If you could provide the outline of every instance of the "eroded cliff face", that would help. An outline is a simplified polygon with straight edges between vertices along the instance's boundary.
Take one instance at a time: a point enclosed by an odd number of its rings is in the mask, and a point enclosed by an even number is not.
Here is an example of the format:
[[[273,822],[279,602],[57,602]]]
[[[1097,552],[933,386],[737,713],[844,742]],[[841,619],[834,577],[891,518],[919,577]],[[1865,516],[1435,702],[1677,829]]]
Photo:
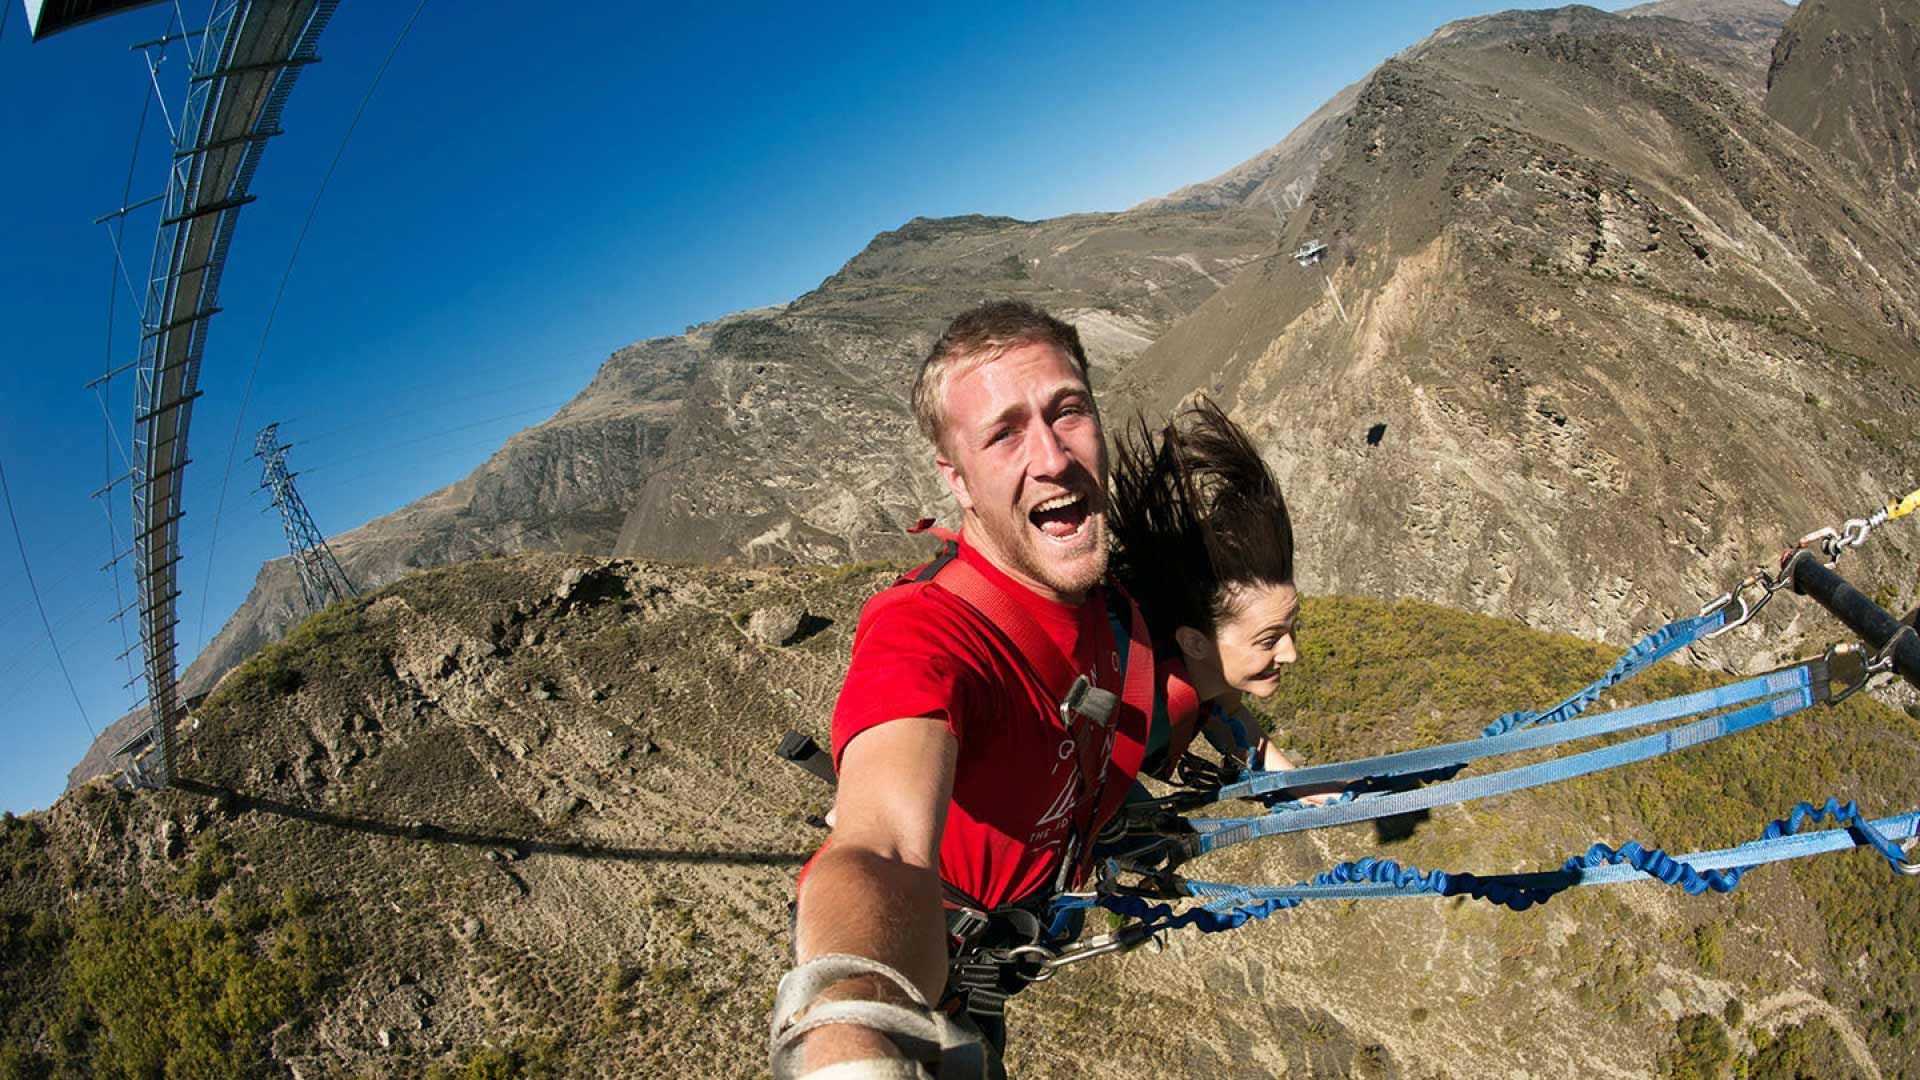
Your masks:
[[[383,586],[411,571],[489,555],[524,550],[605,553],[613,546],[633,494],[661,466],[667,439],[702,362],[699,350],[680,338],[662,338],[629,346],[613,355],[584,390],[549,420],[519,433],[466,479],[328,541],[351,581],[363,591]],[[204,693],[227,671],[268,642],[279,639],[305,613],[298,582],[288,559],[264,563],[249,596],[182,676],[188,694]]]
[[[949,500],[910,416],[908,397],[918,363],[951,314],[989,298],[1009,295],[1033,300],[1080,323],[1100,382],[1121,368],[1177,320],[1248,265],[1272,254],[1270,234],[1249,230],[1239,211],[1167,211],[1090,215],[1034,223],[982,218],[918,221],[880,237],[821,287],[777,311],[727,320],[711,333],[700,380],[674,431],[669,456],[676,464],[640,488],[615,553],[699,560],[838,562],[895,556],[911,549],[904,530],[922,516],[945,511]]]
[[[1887,203],[1912,211],[1920,191],[1920,5],[1909,0],[1810,0],[1801,4],[1774,46],[1767,82],[1766,107],[1770,115],[1814,145],[1859,168],[1871,184],[1884,189]]]
[[[1288,240],[1325,239],[1330,257],[1313,268],[1274,263],[1242,277],[1157,342],[1125,375],[1126,388],[1164,409],[1196,386],[1208,387],[1271,448],[1302,534],[1302,577],[1310,587],[1375,595],[1419,595],[1616,641],[1703,602],[1806,531],[1874,510],[1920,481],[1920,447],[1909,434],[1920,405],[1920,263],[1909,218],[1883,205],[1872,186],[1769,119],[1755,90],[1717,77],[1668,39],[1632,34],[1634,19],[1605,31],[1427,51],[1377,72],[1348,119],[1348,135],[1289,227]],[[1855,566],[1894,605],[1915,601],[1920,545],[1894,532]],[[1832,628],[1808,624],[1723,640],[1717,656],[1728,663],[1758,664]]]

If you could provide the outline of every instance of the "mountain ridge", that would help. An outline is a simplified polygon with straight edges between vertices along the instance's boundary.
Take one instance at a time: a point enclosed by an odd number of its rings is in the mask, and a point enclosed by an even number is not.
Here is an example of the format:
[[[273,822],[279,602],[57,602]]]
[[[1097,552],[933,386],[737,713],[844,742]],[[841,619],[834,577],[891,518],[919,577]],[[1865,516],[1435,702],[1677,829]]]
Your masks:
[[[1330,319],[1323,285],[1285,262],[1297,242],[1328,233],[1330,282],[1347,281],[1363,319],[1384,276],[1352,277],[1369,245],[1388,244],[1374,259],[1408,257],[1387,231],[1360,236],[1335,208],[1358,189],[1319,190],[1325,160],[1367,161],[1352,109],[1367,99],[1374,126],[1394,117],[1392,96],[1426,84],[1475,102],[1461,116],[1564,171],[1569,150],[1609,178],[1604,193],[1552,213],[1553,241],[1502,261],[1541,259],[1545,269],[1624,271],[1696,252],[1746,252],[1742,272],[1772,273],[1751,254],[1783,243],[1764,221],[1783,192],[1823,174],[1804,169],[1763,190],[1742,179],[1725,205],[1761,224],[1741,235],[1722,230],[1685,184],[1666,178],[1647,219],[1664,231],[1647,259],[1631,255],[1628,219],[1650,183],[1608,164],[1612,146],[1569,146],[1526,125],[1529,100],[1486,98],[1503,76],[1479,68],[1514,41],[1539,42],[1511,55],[1580,70],[1567,44],[1613,35],[1647,43],[1677,83],[1643,93],[1633,113],[1680,145],[1720,117],[1686,104],[1686,94],[1703,94],[1743,125],[1762,125],[1769,29],[1793,9],[1760,0],[1668,0],[1615,16],[1582,7],[1492,15],[1451,24],[1332,100],[1273,150],[1213,180],[1128,211],[1031,222],[981,216],[911,222],[878,236],[817,288],[790,302],[624,348],[555,419],[520,434],[469,478],[334,541],[354,578],[374,585],[443,560],[527,548],[701,560],[828,562],[898,557],[912,549],[902,529],[925,514],[951,514],[905,409],[904,376],[951,311],[996,295],[1026,296],[1080,322],[1110,414],[1167,407],[1193,388],[1240,400],[1301,505],[1339,508],[1306,515],[1309,541],[1343,551],[1319,586],[1366,592],[1418,586],[1462,605],[1600,633],[1625,633],[1691,596],[1713,595],[1733,566],[1780,543],[1778,534],[1860,512],[1867,490],[1748,507],[1751,524],[1726,536],[1688,487],[1659,484],[1660,505],[1604,502],[1607,527],[1622,546],[1695,552],[1706,564],[1636,582],[1607,569],[1597,607],[1577,609],[1575,565],[1595,566],[1594,553],[1556,538],[1551,520],[1492,525],[1495,547],[1503,529],[1541,551],[1531,562],[1503,554],[1458,574],[1459,557],[1393,540],[1409,519],[1437,537],[1463,509],[1485,521],[1500,508],[1474,501],[1385,498],[1395,479],[1375,468],[1381,491],[1336,489],[1298,469],[1316,459],[1361,466],[1350,440],[1385,420],[1391,457],[1407,423],[1365,401],[1314,422],[1315,440],[1282,439],[1293,427],[1269,404],[1277,376],[1254,370],[1281,332],[1273,319]],[[1705,290],[1684,275],[1645,283],[1669,320],[1694,320],[1747,354],[1863,357],[1886,344],[1854,315],[1833,319],[1721,286],[1719,265],[1700,260]],[[292,621],[297,595],[286,560],[277,560],[184,678],[196,694]],[[1899,229],[1887,219],[1843,243],[1870,242],[1866,261],[1837,258],[1830,214],[1807,232],[1828,246],[1821,266],[1910,326],[1910,255],[1884,241]],[[1800,391],[1830,404],[1829,416],[1791,424],[1797,446],[1844,442],[1842,453],[1898,462],[1897,409],[1880,404],[1848,418],[1860,387],[1811,382]],[[1485,370],[1512,368],[1529,348],[1571,349],[1570,336],[1535,324],[1587,305],[1578,282],[1538,305],[1428,307],[1441,326],[1473,310],[1477,331],[1506,339]],[[1553,428],[1583,444],[1550,489],[1628,483],[1633,473],[1560,399],[1598,388],[1552,390],[1529,382],[1515,393],[1555,399],[1514,416],[1564,416]],[[1716,464],[1661,447],[1655,471],[1689,467],[1706,478],[1708,503],[1724,504],[1737,488]],[[1452,238],[1428,253],[1424,273],[1515,275],[1446,254],[1468,249]],[[1269,313],[1230,335],[1188,324],[1209,305]],[[1480,424],[1538,450],[1561,436],[1507,418]],[[1739,146],[1707,138],[1687,168],[1721,173]],[[1376,319],[1365,341],[1337,341],[1346,355],[1382,357],[1392,337]],[[1674,345],[1644,348],[1615,327],[1608,350],[1650,365]],[[1765,645],[1747,641],[1719,663],[1765,663]],[[1504,496],[1524,520],[1540,489],[1525,484]],[[1543,578],[1522,597],[1501,580],[1537,566]],[[1612,526],[1635,516],[1659,519],[1653,535]],[[1285,221],[1275,221],[1276,190],[1300,200]],[[1398,501],[1397,519],[1380,521],[1365,508]],[[1520,275],[1519,296],[1539,292],[1541,274]],[[1586,103],[1571,101],[1556,114],[1577,123]],[[1338,537],[1319,530],[1336,517],[1350,524]],[[1447,460],[1468,461],[1479,451],[1464,443]],[[1419,293],[1411,277],[1388,298]],[[1446,377],[1481,380],[1476,367]],[[1385,537],[1391,554],[1368,557]],[[1617,313],[1645,321],[1646,307]]]

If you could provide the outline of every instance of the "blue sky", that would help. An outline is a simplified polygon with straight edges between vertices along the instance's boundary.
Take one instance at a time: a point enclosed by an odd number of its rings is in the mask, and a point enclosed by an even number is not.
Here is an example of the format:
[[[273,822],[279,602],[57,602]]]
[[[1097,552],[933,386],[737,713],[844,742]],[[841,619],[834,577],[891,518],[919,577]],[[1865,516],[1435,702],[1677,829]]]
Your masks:
[[[914,217],[986,212],[1029,219],[1126,206],[1219,173],[1273,144],[1334,92],[1445,21],[1502,7],[1465,0],[1405,0],[1349,5],[1100,3],[949,7],[543,5],[427,0],[344,148],[267,331],[275,296],[320,183],[414,4],[347,0],[321,41],[322,63],[306,69],[265,158],[229,258],[194,411],[183,537],[182,655],[193,656],[244,597],[261,562],[286,553],[247,451],[259,426],[281,420],[305,500],[324,531],[343,532],[465,475],[513,432],[550,416],[621,345],[806,292],[882,231]],[[149,76],[132,45],[166,30],[170,4],[110,19],[30,44],[20,0],[7,4],[0,54],[0,457],[19,525],[0,524],[0,809],[20,812],[49,805],[91,738],[134,702],[116,609],[105,504],[89,495],[114,472],[100,404],[83,384],[134,355],[138,310],[123,284],[107,317],[116,272],[106,229],[91,222],[121,203]],[[141,138],[131,197],[159,191],[166,131],[156,111]],[[124,250],[137,283],[148,263],[155,216],[131,215]],[[80,702],[70,693],[32,600],[21,543]],[[186,59],[176,48],[159,68],[170,107],[180,99]],[[124,438],[131,407],[123,385],[108,408]],[[204,15],[207,0],[181,0],[189,19]],[[111,506],[125,536],[125,487]]]

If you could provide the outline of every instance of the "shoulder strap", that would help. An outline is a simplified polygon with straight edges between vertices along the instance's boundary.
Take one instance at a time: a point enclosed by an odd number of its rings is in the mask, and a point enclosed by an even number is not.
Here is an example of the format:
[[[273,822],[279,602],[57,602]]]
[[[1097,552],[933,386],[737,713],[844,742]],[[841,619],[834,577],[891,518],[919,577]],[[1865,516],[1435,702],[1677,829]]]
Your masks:
[[[1064,689],[1078,676],[1070,661],[1025,609],[971,565],[957,558],[957,541],[949,540],[938,557],[911,580],[934,581],[969,605],[1008,636],[1020,654],[1027,658],[1047,685]],[[1145,621],[1136,603],[1116,583],[1107,584],[1127,605],[1129,631],[1121,661],[1123,680],[1122,702],[1151,719],[1153,706],[1154,662]]]
[[[1139,713],[1143,723],[1135,738],[1116,740],[1110,767],[1116,767],[1129,781],[1137,774],[1144,759],[1154,703],[1156,675],[1156,664],[1144,617],[1137,603],[1114,582],[1110,587],[1124,600],[1129,613],[1129,633],[1123,657],[1123,706]],[[1097,820],[1104,821],[1124,803],[1131,784],[1107,785],[1103,781],[1104,788],[1096,812]],[[1092,845],[1088,843],[1085,858],[1091,861]]]
[[[1070,661],[1027,611],[973,566],[957,558],[947,562],[938,572],[937,584],[965,602],[1009,638],[1019,654],[1032,664],[1044,683],[1056,693],[1064,692],[1078,675]]]

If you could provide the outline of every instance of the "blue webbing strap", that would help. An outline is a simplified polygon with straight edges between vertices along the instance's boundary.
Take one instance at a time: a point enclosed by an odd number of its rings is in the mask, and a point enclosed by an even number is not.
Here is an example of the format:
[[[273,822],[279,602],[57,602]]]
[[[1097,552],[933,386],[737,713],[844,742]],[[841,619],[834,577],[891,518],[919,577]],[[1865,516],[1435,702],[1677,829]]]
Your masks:
[[[1518,727],[1562,722],[1579,714],[1609,688],[1641,672],[1670,654],[1695,643],[1724,626],[1727,612],[1723,609],[1708,614],[1677,620],[1651,633],[1629,648],[1607,673],[1550,709],[1540,713],[1522,710],[1501,716],[1484,729],[1483,734],[1489,736],[1498,735]]]
[[[1257,818],[1195,818],[1188,822],[1197,832],[1176,842],[1189,858],[1260,837],[1361,822],[1509,793],[1642,761],[1723,737],[1807,708],[1816,701],[1811,689],[1803,685],[1792,692],[1728,713],[1610,746],[1483,776],[1437,784],[1433,786],[1321,806],[1282,810]]]
[[[1678,856],[1631,841],[1616,849],[1599,842],[1551,872],[1485,876],[1419,870],[1372,857],[1342,864],[1306,883],[1290,887],[1238,886],[1207,882],[1187,882],[1188,892],[1196,897],[1214,897],[1206,906],[1219,913],[1251,901],[1367,898],[1424,895],[1468,895],[1521,910],[1567,888],[1656,879],[1691,894],[1732,891],[1745,874],[1759,865],[1858,847],[1872,847],[1896,869],[1906,860],[1897,843],[1920,833],[1920,811],[1868,823],[1853,802],[1842,804],[1830,797],[1822,807],[1800,802],[1786,819],[1771,821],[1758,840],[1730,848]],[[1802,834],[1799,829],[1830,818],[1842,828]]]
[[[1554,725],[1519,730],[1437,746],[1367,758],[1287,770],[1250,773],[1247,779],[1219,788],[1220,800],[1247,798],[1285,789],[1372,777],[1405,775],[1469,763],[1483,758],[1539,748],[1691,716],[1808,686],[1811,663],[1708,690]]]
[[[1470,750],[1475,744],[1469,741],[1377,758],[1275,772],[1248,770],[1237,783],[1221,788],[1207,802],[1239,798],[1259,799],[1275,810],[1296,809],[1302,804],[1275,801],[1272,793],[1303,785],[1350,780],[1355,782],[1340,797],[1341,803],[1382,789],[1381,777],[1399,775],[1430,783],[1452,779],[1472,760],[1528,747],[1516,744]],[[1675,621],[1647,635],[1622,654],[1606,674],[1544,712],[1521,711],[1505,714],[1483,729],[1481,739],[1495,739],[1535,725],[1557,726],[1579,715],[1606,690],[1643,671],[1661,659],[1708,636],[1725,625],[1725,611]],[[1662,717],[1646,714],[1626,725],[1599,728],[1588,733],[1596,734],[1688,715],[1715,707],[1710,705]],[[1532,745],[1547,745],[1584,736],[1571,734]],[[1640,708],[1659,711],[1665,703],[1652,703]],[[1723,704],[1735,704],[1750,698],[1726,700]],[[1676,700],[1691,703],[1693,694]],[[1372,772],[1361,771],[1360,766],[1372,767]]]
[[[1065,924],[1076,910],[1096,906],[1142,921],[1148,934],[1193,925],[1208,933],[1228,930],[1313,899],[1353,899],[1465,895],[1522,911],[1564,889],[1654,879],[1692,893],[1732,891],[1746,872],[1760,865],[1870,845],[1897,870],[1906,859],[1896,844],[1920,835],[1920,810],[1871,822],[1863,820],[1856,804],[1829,798],[1822,807],[1800,802],[1786,819],[1771,821],[1758,840],[1732,848],[1674,857],[1631,841],[1616,849],[1599,843],[1552,872],[1481,877],[1404,867],[1392,861],[1368,858],[1341,864],[1293,887],[1252,887],[1193,881],[1184,884],[1190,895],[1209,901],[1182,911],[1140,897],[1108,893],[1062,897],[1054,903],[1055,925]],[[1830,818],[1845,827],[1813,833],[1798,833],[1807,823]]]

